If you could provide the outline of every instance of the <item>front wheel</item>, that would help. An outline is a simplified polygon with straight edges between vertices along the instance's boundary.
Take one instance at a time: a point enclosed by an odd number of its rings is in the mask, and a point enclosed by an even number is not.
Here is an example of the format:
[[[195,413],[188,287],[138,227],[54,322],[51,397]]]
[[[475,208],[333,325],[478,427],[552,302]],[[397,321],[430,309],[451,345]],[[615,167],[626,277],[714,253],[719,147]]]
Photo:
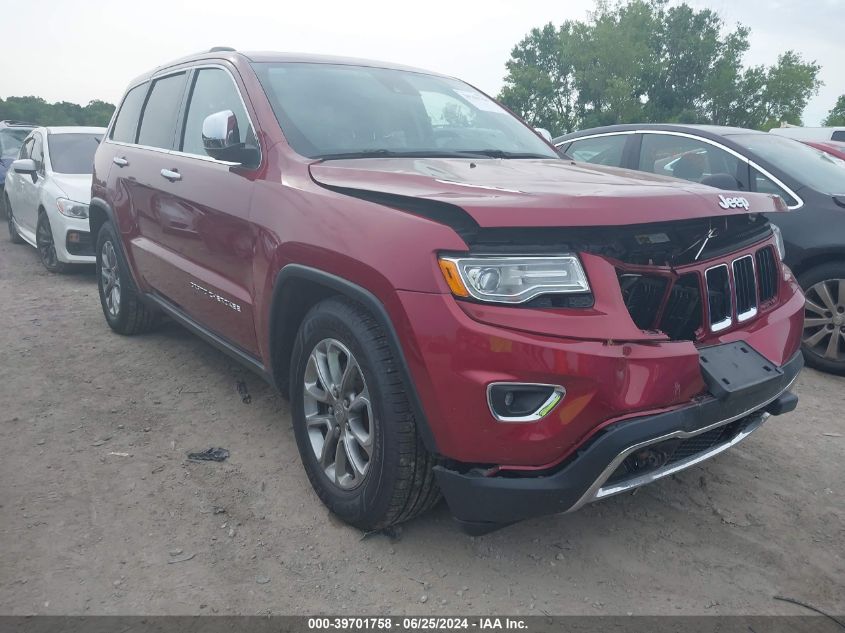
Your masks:
[[[68,271],[69,265],[59,261],[55,245],[54,238],[50,223],[46,213],[42,210],[38,218],[36,229],[36,244],[41,262],[48,271],[55,273],[63,273]]]
[[[374,530],[405,521],[432,507],[441,498],[433,474],[434,459],[424,447],[416,429],[416,420],[407,398],[404,379],[382,327],[364,307],[353,301],[338,297],[324,300],[309,311],[299,329],[291,358],[290,389],[294,432],[303,464],[313,488],[328,508],[346,522],[365,530]]]
[[[807,364],[821,370],[839,374],[845,374],[845,262],[832,262],[809,270],[800,276],[799,280],[806,296],[803,338],[803,350]]]

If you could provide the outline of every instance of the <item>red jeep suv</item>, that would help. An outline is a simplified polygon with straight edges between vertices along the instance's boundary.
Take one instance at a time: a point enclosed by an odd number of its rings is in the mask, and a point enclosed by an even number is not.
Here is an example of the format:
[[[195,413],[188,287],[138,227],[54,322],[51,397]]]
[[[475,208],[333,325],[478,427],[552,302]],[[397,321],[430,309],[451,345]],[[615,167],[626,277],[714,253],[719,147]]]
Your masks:
[[[372,530],[409,519],[444,498],[463,527],[477,534],[539,514],[568,511],[692,466],[738,443],[771,416],[794,409],[798,399],[788,391],[801,368],[800,344],[804,301],[796,281],[782,262],[783,244],[764,214],[785,211],[778,198],[761,194],[729,194],[691,183],[617,169],[571,163],[510,112],[465,82],[425,71],[368,61],[216,48],[156,69],[132,82],[96,155],[89,224],[96,241],[99,294],[107,323],[120,334],[148,331],[166,314],[253,369],[290,398],[294,430],[304,467],[317,494],[334,513],[355,526]]]

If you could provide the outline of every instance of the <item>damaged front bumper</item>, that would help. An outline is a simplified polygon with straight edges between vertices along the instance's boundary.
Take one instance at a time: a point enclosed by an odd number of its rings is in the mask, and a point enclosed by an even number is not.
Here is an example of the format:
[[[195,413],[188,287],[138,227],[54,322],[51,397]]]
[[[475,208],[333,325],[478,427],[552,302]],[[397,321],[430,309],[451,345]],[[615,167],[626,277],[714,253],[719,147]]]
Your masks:
[[[604,427],[565,461],[549,471],[503,472],[491,476],[489,470],[477,469],[461,472],[441,466],[435,468],[439,485],[455,518],[470,533],[480,534],[526,518],[575,510],[585,504],[641,486],[699,463],[733,446],[755,430],[769,417],[794,410],[798,398],[788,391],[803,366],[803,359],[799,353],[781,367],[770,366],[767,376],[748,376],[743,384],[719,392],[719,397],[706,396],[688,405],[659,414],[627,419]],[[724,383],[723,378],[728,375],[718,368],[709,370],[702,363],[702,371],[713,380]]]

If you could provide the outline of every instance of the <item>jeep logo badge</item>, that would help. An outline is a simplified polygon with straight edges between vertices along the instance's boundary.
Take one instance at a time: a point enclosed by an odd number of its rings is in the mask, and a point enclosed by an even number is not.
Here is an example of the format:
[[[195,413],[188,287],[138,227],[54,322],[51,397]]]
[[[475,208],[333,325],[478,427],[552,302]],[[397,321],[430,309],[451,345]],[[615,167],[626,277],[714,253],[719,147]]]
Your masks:
[[[719,206],[725,209],[738,208],[744,208],[745,210],[749,210],[750,205],[747,199],[743,197],[726,197],[722,195],[719,195]]]

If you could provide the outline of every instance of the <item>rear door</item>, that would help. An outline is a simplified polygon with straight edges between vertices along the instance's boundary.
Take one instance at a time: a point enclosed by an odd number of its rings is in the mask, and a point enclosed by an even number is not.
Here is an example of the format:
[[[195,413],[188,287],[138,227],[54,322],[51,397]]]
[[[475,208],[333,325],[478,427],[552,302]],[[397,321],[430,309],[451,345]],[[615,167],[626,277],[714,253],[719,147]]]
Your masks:
[[[26,228],[25,220],[26,214],[24,209],[25,205],[25,198],[30,187],[34,186],[31,175],[18,173],[10,166],[9,185],[6,187],[5,192],[9,199],[15,220],[19,227],[28,233],[35,230]],[[24,141],[20,149],[17,159],[26,159],[31,158],[32,150],[35,141],[34,134],[30,134]],[[28,235],[26,236],[30,239],[35,239]]]
[[[39,131],[34,131],[31,136],[31,142],[29,146],[29,157],[36,163],[37,171],[33,174],[19,174],[19,187],[14,204],[14,214],[17,222],[26,232],[34,234],[36,230],[41,190],[43,186],[45,173],[44,148],[45,140]]]

